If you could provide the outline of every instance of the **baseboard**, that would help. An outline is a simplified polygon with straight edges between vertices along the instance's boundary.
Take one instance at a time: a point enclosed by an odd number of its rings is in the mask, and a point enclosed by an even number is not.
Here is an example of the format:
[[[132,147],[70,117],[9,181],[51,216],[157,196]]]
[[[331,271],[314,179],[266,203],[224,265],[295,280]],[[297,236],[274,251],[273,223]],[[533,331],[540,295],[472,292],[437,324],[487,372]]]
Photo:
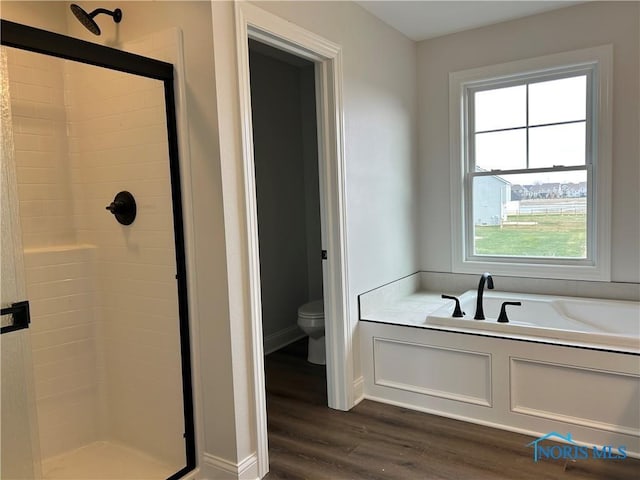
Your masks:
[[[255,480],[259,479],[258,468],[257,456],[255,453],[248,456],[242,461],[238,465],[238,478],[241,480]]]
[[[275,351],[297,340],[306,336],[304,332],[295,324],[268,335],[264,337],[264,354],[266,355]]]
[[[203,480],[255,480],[259,479],[258,473],[257,458],[256,454],[252,454],[237,464],[233,462],[204,452],[202,460],[202,465],[199,478]]]
[[[354,406],[359,404],[364,398],[364,377],[360,376],[359,378],[355,379],[353,384],[354,400]]]

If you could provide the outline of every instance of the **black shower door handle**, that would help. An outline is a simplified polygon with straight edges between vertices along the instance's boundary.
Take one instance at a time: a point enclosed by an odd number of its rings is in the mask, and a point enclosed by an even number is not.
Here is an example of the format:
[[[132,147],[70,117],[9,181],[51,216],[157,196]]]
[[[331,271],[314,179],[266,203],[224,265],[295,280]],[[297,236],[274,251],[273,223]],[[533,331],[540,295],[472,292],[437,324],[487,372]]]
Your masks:
[[[29,301],[14,302],[10,307],[2,308],[0,311],[0,316],[13,315],[13,322],[12,324],[1,327],[0,332],[2,334],[22,329],[28,328],[30,321]]]

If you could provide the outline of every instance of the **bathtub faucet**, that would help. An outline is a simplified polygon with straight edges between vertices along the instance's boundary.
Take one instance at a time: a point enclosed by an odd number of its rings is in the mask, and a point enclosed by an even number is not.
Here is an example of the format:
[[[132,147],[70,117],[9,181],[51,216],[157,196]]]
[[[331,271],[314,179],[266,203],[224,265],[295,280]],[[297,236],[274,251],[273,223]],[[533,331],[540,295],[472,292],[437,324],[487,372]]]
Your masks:
[[[474,319],[479,320],[484,320],[485,318],[483,308],[483,296],[485,284],[485,281],[488,289],[494,289],[493,279],[490,273],[486,272],[481,275],[478,287],[477,296],[477,302],[476,311]]]

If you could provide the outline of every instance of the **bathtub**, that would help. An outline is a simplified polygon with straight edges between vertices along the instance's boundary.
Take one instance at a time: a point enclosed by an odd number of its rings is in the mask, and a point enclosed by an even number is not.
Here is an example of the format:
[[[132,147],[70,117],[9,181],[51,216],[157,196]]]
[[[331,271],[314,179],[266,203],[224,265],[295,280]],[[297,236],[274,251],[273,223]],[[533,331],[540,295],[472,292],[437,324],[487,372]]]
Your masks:
[[[455,302],[447,299],[447,304],[427,316],[425,324],[456,329],[488,332],[514,338],[537,338],[561,343],[566,342],[623,351],[640,352],[640,303],[636,302],[513,293],[485,290],[483,298],[485,320],[475,320],[477,294],[476,290],[469,290],[459,297],[461,308],[465,314],[459,318],[452,317]],[[498,323],[497,320],[502,303],[520,301],[522,306],[507,306],[508,323]]]
[[[432,282],[426,289],[419,273],[359,296],[360,315],[359,332],[362,363],[361,397],[429,413],[540,437],[552,432],[570,433],[575,442],[591,449],[595,446],[625,447],[630,456],[640,458],[640,303],[634,301],[606,300],[573,297],[485,291],[483,304],[486,320],[474,320],[476,305],[476,290],[469,290],[460,296],[462,310],[467,313],[461,318],[452,318],[454,302],[441,299],[442,282]],[[501,304],[506,301],[520,301],[523,305],[506,307],[510,323],[497,323]],[[531,451],[529,440],[513,447]]]

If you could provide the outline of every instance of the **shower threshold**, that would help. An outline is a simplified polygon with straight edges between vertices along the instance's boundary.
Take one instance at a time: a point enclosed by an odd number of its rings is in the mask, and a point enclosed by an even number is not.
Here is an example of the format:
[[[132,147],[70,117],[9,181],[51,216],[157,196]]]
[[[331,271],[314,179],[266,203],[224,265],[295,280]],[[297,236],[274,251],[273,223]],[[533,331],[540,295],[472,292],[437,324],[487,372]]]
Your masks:
[[[165,479],[175,473],[180,468],[166,464],[147,454],[115,442],[99,441],[51,458],[42,461],[43,480],[128,480],[132,479],[159,480]]]

